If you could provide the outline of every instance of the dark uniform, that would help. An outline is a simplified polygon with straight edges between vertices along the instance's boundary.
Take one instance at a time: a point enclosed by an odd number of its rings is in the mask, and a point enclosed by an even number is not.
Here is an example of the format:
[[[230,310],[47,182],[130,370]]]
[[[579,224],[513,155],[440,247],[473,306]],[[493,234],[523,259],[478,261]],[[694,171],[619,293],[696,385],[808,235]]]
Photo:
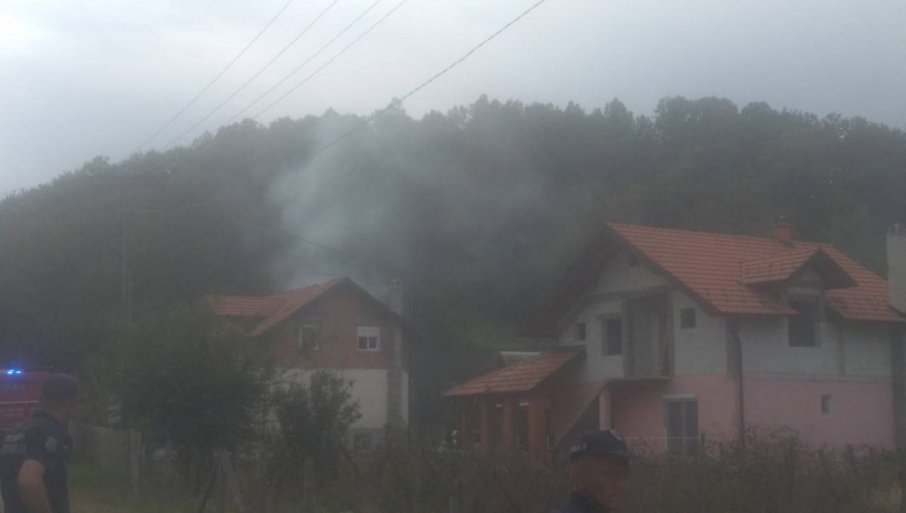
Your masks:
[[[36,460],[45,467],[44,481],[52,513],[69,513],[69,501],[67,471],[67,464],[71,449],[71,438],[61,424],[51,414],[38,410],[33,413],[31,418],[16,428],[6,433],[0,445],[0,487],[5,505],[5,513],[29,513],[20,497],[17,482],[19,471],[26,459]]]
[[[595,501],[576,493],[572,493],[569,498],[569,499],[556,513],[609,513],[609,509],[602,506]]]

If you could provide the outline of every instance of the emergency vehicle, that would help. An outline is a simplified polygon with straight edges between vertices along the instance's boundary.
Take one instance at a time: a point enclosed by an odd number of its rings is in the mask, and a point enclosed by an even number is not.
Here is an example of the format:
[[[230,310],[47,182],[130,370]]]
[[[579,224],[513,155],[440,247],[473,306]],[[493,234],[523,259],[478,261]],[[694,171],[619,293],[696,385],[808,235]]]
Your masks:
[[[37,406],[42,382],[50,373],[45,371],[31,371],[15,368],[0,369],[0,431],[6,430],[16,426],[30,417],[32,409]]]

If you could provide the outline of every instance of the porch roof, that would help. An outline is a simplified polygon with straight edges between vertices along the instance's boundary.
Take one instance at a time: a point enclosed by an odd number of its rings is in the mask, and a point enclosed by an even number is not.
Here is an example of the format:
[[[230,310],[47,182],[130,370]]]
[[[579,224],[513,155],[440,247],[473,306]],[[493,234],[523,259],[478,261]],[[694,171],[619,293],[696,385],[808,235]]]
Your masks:
[[[444,392],[444,396],[464,396],[528,392],[537,388],[583,354],[585,350],[581,347],[566,346],[556,348],[551,350],[479,376],[451,388]]]

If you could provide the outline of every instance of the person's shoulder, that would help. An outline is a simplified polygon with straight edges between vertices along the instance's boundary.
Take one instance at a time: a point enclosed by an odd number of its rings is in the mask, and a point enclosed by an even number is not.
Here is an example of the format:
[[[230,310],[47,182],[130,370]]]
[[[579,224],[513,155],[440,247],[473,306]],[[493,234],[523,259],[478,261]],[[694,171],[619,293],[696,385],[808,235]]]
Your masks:
[[[552,511],[551,513],[584,513],[577,507],[571,497],[563,503],[560,507]]]

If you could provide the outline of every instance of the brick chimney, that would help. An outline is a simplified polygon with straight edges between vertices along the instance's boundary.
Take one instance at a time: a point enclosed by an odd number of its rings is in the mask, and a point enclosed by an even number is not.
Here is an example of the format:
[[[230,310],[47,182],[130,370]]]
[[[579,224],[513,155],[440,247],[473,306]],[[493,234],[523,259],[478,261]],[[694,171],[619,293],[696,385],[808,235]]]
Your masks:
[[[898,223],[892,226],[888,232],[886,242],[887,255],[889,300],[890,305],[901,312],[906,313],[906,227]]]
[[[793,240],[793,228],[791,224],[782,219],[774,224],[772,231],[773,237],[776,240],[787,246],[791,245]]]

